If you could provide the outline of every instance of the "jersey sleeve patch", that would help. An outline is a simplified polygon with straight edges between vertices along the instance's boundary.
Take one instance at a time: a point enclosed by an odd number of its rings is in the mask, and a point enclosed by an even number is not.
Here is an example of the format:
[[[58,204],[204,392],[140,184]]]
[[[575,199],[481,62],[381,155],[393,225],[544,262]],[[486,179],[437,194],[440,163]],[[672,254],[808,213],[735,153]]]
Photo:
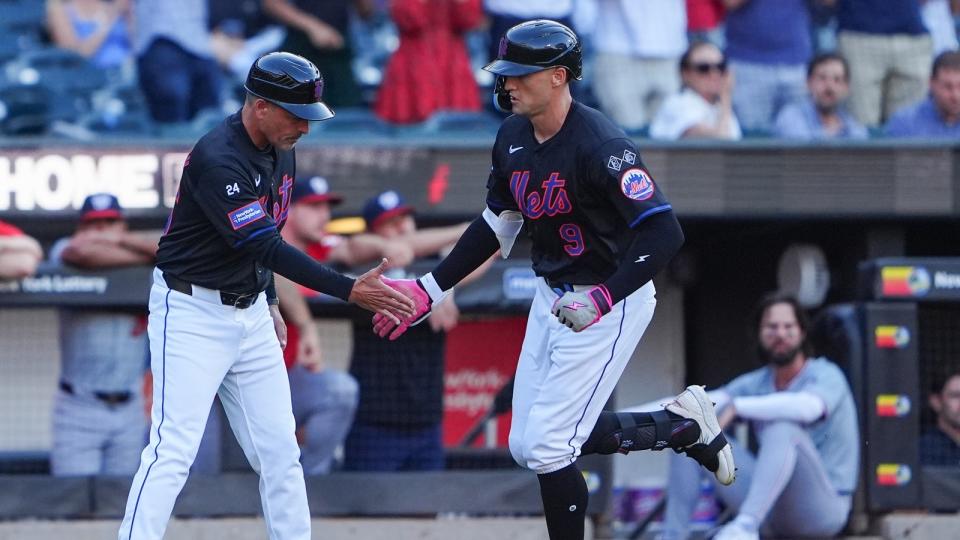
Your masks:
[[[630,168],[621,174],[620,183],[621,191],[627,198],[638,201],[650,199],[654,195],[655,189],[654,183],[647,172],[640,168]]]
[[[255,201],[227,213],[233,230],[238,230],[250,224],[266,217],[266,213],[259,201]]]

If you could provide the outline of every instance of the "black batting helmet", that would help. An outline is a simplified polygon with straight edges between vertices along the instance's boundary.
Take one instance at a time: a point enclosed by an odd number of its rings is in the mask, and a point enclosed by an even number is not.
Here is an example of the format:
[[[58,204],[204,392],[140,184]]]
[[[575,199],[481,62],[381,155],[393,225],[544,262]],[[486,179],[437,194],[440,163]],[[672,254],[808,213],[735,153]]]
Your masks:
[[[503,89],[505,76],[521,76],[554,67],[565,67],[571,78],[579,80],[582,75],[582,55],[580,41],[574,32],[568,27],[556,21],[542,19],[524,22],[510,28],[500,41],[497,59],[482,68],[497,75],[494,91],[494,102],[498,109],[507,112],[510,108],[509,94]]]
[[[326,120],[333,117],[334,113],[322,100],[324,84],[322,75],[313,63],[303,57],[285,52],[272,52],[259,57],[251,67],[244,85],[246,91],[253,95],[274,103],[299,118],[312,121]]]

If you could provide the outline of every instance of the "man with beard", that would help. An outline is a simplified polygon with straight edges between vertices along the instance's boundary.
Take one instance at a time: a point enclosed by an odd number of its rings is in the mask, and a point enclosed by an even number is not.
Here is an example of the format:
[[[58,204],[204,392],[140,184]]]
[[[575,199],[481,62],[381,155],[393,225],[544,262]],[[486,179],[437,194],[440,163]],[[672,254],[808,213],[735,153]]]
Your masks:
[[[727,384],[708,393],[718,409],[721,427],[727,427],[735,418],[749,422],[759,447],[755,453],[731,440],[739,481],[729,486],[716,485],[716,496],[736,512],[736,517],[715,536],[716,540],[758,539],[760,532],[777,537],[832,537],[842,530],[847,520],[856,483],[859,458],[858,420],[853,397],[845,376],[835,364],[823,357],[812,357],[806,337],[808,321],[795,298],[773,293],[762,299],[756,312],[758,352],[767,365],[736,378]],[[695,463],[672,456],[668,486],[663,539],[687,539],[689,521],[699,496],[699,468]]]
[[[810,62],[807,72],[807,84],[809,95],[804,98],[785,107],[776,118],[774,132],[776,137],[803,140],[846,139],[856,139],[860,140],[868,138],[867,130],[847,112],[845,102],[849,94],[849,66],[844,58],[834,53],[826,53],[817,56]]]

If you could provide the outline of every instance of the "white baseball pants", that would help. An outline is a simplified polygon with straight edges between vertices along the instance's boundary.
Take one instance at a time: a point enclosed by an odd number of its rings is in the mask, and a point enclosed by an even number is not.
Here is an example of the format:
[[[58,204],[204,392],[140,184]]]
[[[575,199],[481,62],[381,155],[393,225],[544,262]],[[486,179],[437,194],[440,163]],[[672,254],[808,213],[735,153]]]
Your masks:
[[[655,290],[652,280],[616,305],[595,324],[578,333],[561,324],[551,312],[552,305],[559,296],[543,279],[537,279],[538,287],[530,311],[514,384],[512,423],[509,438],[510,449],[516,463],[542,474],[562,469],[575,461],[650,321],[656,305]]]
[[[150,438],[133,481],[119,535],[119,540],[157,540],[163,537],[175,501],[186,480],[200,442],[214,396],[219,395],[233,431],[253,469],[259,474],[262,506],[270,540],[308,540],[310,536],[310,517],[295,431],[287,373],[264,294],[246,310],[222,305],[218,292],[193,285],[193,296],[168,289],[159,270],[155,270],[150,296],[149,335],[154,386]]]

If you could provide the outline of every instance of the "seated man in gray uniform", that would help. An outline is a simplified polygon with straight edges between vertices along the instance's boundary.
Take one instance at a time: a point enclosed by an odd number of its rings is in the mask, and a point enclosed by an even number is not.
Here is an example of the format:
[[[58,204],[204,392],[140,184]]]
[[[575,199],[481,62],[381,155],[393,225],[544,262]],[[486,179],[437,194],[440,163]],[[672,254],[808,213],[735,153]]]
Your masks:
[[[53,413],[53,446],[51,454],[51,473],[60,476],[91,475],[133,475],[137,469],[148,426],[143,400],[143,379],[147,366],[146,310],[83,306],[78,308],[64,307],[59,310],[60,328],[61,372]],[[129,232],[118,199],[112,194],[100,193],[88,196],[82,205],[80,221],[73,235],[57,241],[51,249],[49,260],[85,269],[99,269],[152,264],[160,235]]]
[[[832,537],[844,528],[851,506],[852,494],[856,487],[860,441],[855,403],[847,380],[838,366],[826,358],[811,356],[807,339],[808,321],[796,300],[786,295],[772,294],[762,298],[756,311],[758,350],[765,366],[742,375],[708,394],[716,404],[721,428],[738,418],[750,424],[758,442],[757,454],[731,440],[738,481],[729,486],[716,485],[715,492],[725,505],[736,511],[736,517],[713,537],[717,540],[757,540],[761,532],[779,538]],[[671,455],[663,540],[687,539],[689,522],[699,495],[701,468],[690,460]]]

